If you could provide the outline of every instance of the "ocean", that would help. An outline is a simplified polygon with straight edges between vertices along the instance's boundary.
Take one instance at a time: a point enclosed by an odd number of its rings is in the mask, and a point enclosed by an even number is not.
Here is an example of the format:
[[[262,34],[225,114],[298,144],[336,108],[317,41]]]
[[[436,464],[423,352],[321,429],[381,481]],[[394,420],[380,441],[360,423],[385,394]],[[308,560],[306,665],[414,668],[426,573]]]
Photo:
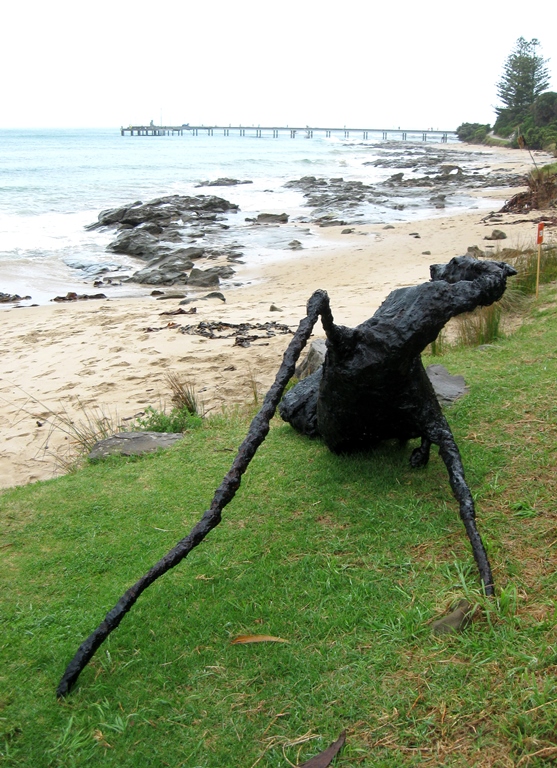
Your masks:
[[[237,281],[247,280],[259,263],[294,257],[287,244],[297,235],[295,226],[255,227],[244,220],[261,212],[289,214],[290,222],[312,218],[302,190],[283,186],[286,182],[306,176],[341,179],[380,186],[402,167],[407,179],[435,155],[478,174],[486,164],[480,156],[456,143],[433,147],[424,143],[349,139],[282,135],[278,138],[228,135],[124,136],[116,129],[0,130],[0,292],[32,297],[23,303],[43,304],[69,291],[92,292],[92,286],[77,266],[105,263],[133,271],[146,265],[134,259],[106,252],[106,246],[115,236],[114,231],[86,230],[86,225],[95,222],[100,211],[141,200],[145,202],[166,195],[215,194],[241,206],[239,213],[228,215],[230,228],[221,237],[242,247],[245,274],[238,274]],[[396,201],[387,194],[332,212],[352,224],[381,225],[452,213],[484,205],[482,200],[456,189],[448,196],[441,210],[432,203],[431,190],[418,188],[397,193]],[[110,296],[146,295],[151,288],[125,282],[110,288]],[[225,177],[253,183],[226,187],[198,187],[200,183]],[[312,229],[311,248],[327,248],[317,229]]]

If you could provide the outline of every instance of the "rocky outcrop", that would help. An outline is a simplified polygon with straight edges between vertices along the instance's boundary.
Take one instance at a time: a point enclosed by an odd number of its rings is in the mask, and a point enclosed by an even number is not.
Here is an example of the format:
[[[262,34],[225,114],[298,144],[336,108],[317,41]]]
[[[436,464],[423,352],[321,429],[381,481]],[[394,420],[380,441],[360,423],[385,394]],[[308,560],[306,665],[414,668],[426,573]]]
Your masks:
[[[386,177],[384,181],[372,185],[343,178],[322,178],[307,176],[286,182],[285,187],[299,190],[303,195],[309,208],[313,208],[312,221],[322,226],[339,226],[345,222],[362,224],[375,221],[376,205],[382,209],[403,210],[408,207],[444,208],[451,194],[461,194],[467,190],[505,186],[521,186],[524,182],[523,175],[487,171],[482,153],[478,152],[477,158],[457,148],[447,147],[443,149],[426,145],[409,147],[401,154],[399,145],[395,153],[389,143],[383,142],[372,147],[372,152],[380,157],[362,164],[395,171]]]
[[[246,218],[246,221],[251,222],[257,224],[278,224],[287,223],[289,219],[288,215],[285,213],[280,214],[268,213],[261,213],[255,218]]]
[[[29,296],[20,296],[17,294],[11,294],[0,292],[0,303],[17,303],[23,300],[29,300],[33,297]]]
[[[157,199],[147,203],[137,202],[118,208],[104,211],[99,214],[98,220],[87,229],[112,228],[117,229],[117,237],[106,248],[113,253],[124,254],[146,262],[146,266],[127,278],[130,282],[151,285],[165,285],[218,286],[220,278],[234,274],[234,270],[229,266],[202,271],[194,269],[194,259],[211,259],[223,256],[231,261],[241,256],[236,245],[217,251],[213,249],[194,246],[183,247],[184,238],[193,239],[201,238],[216,227],[225,229],[229,226],[221,222],[225,213],[236,212],[239,207],[217,196],[186,196],[174,195]]]
[[[64,296],[57,296],[51,300],[54,302],[60,303],[65,302],[71,302],[89,300],[95,300],[106,299],[107,297],[104,293],[90,294],[78,294],[75,292],[69,292]]]
[[[156,199],[147,203],[137,202],[114,209],[102,211],[98,217],[98,221],[85,228],[92,230],[112,226],[124,226],[135,227],[149,223],[150,227],[157,225],[163,230],[172,222],[185,221],[197,218],[204,213],[224,213],[238,210],[238,206],[218,197],[201,195],[191,196],[172,195]]]
[[[211,181],[207,181],[201,182],[195,186],[198,188],[205,187],[223,187],[252,184],[253,182],[250,180],[240,180],[232,178],[224,177]]]

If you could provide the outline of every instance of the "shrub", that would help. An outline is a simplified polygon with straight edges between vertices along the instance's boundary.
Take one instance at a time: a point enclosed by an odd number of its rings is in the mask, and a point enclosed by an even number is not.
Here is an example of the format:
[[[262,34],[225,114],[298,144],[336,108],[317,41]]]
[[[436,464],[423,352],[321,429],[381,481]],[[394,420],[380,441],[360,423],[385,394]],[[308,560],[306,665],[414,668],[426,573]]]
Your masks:
[[[485,140],[490,130],[490,124],[468,123],[463,123],[455,130],[460,141],[471,143],[483,143]]]
[[[202,425],[202,417],[192,414],[186,407],[178,408],[174,408],[168,413],[164,410],[158,410],[150,406],[147,406],[144,416],[138,417],[132,426],[134,430],[143,431],[151,431],[169,433],[175,433],[184,432]]]

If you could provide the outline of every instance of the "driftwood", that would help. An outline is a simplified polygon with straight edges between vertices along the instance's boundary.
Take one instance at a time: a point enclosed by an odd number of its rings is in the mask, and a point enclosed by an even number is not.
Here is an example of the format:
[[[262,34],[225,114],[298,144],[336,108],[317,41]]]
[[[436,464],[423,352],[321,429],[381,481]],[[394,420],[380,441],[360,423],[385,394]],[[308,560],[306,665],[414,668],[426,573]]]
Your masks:
[[[371,319],[354,329],[335,325],[326,291],[316,291],[308,301],[306,317],[302,320],[285,353],[275,380],[265,398],[262,408],[253,420],[231,468],[216,491],[210,507],[191,531],[124,594],[98,627],[81,645],[66,669],[57,689],[58,697],[66,696],[97,649],[133,606],[143,591],[162,575],[182,561],[220,522],[222,510],[232,499],[250,462],[269,431],[269,423],[294,372],[296,363],[320,315],[328,340],[328,351],[323,369],[297,385],[287,396],[280,413],[303,433],[320,436],[334,452],[368,449],[387,438],[409,439],[421,437],[421,445],[412,452],[411,463],[415,468],[427,464],[432,443],[438,445],[449,474],[452,490],[460,506],[460,514],[469,538],[486,594],[493,595],[493,580],[486,552],[476,527],[473,500],[465,478],[460,455],[449,426],[441,411],[420,359],[420,352],[433,341],[450,317],[497,301],[505,291],[507,277],[516,271],[504,262],[479,261],[468,257],[458,257],[448,264],[431,266],[432,282],[392,292]]]

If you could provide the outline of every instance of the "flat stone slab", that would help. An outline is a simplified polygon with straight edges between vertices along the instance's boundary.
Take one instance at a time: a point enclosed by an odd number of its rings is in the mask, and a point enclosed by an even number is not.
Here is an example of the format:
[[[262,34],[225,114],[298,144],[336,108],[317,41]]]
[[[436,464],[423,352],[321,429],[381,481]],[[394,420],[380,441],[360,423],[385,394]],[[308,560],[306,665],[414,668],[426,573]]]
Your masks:
[[[171,447],[184,437],[182,433],[167,433],[147,431],[122,432],[100,441],[95,444],[87,457],[91,460],[98,460],[113,455],[133,456]]]
[[[439,402],[442,407],[448,406],[466,394],[468,390],[466,386],[464,377],[460,375],[452,375],[447,371],[445,367],[439,364],[434,364],[426,367],[426,372],[432,384]]]

